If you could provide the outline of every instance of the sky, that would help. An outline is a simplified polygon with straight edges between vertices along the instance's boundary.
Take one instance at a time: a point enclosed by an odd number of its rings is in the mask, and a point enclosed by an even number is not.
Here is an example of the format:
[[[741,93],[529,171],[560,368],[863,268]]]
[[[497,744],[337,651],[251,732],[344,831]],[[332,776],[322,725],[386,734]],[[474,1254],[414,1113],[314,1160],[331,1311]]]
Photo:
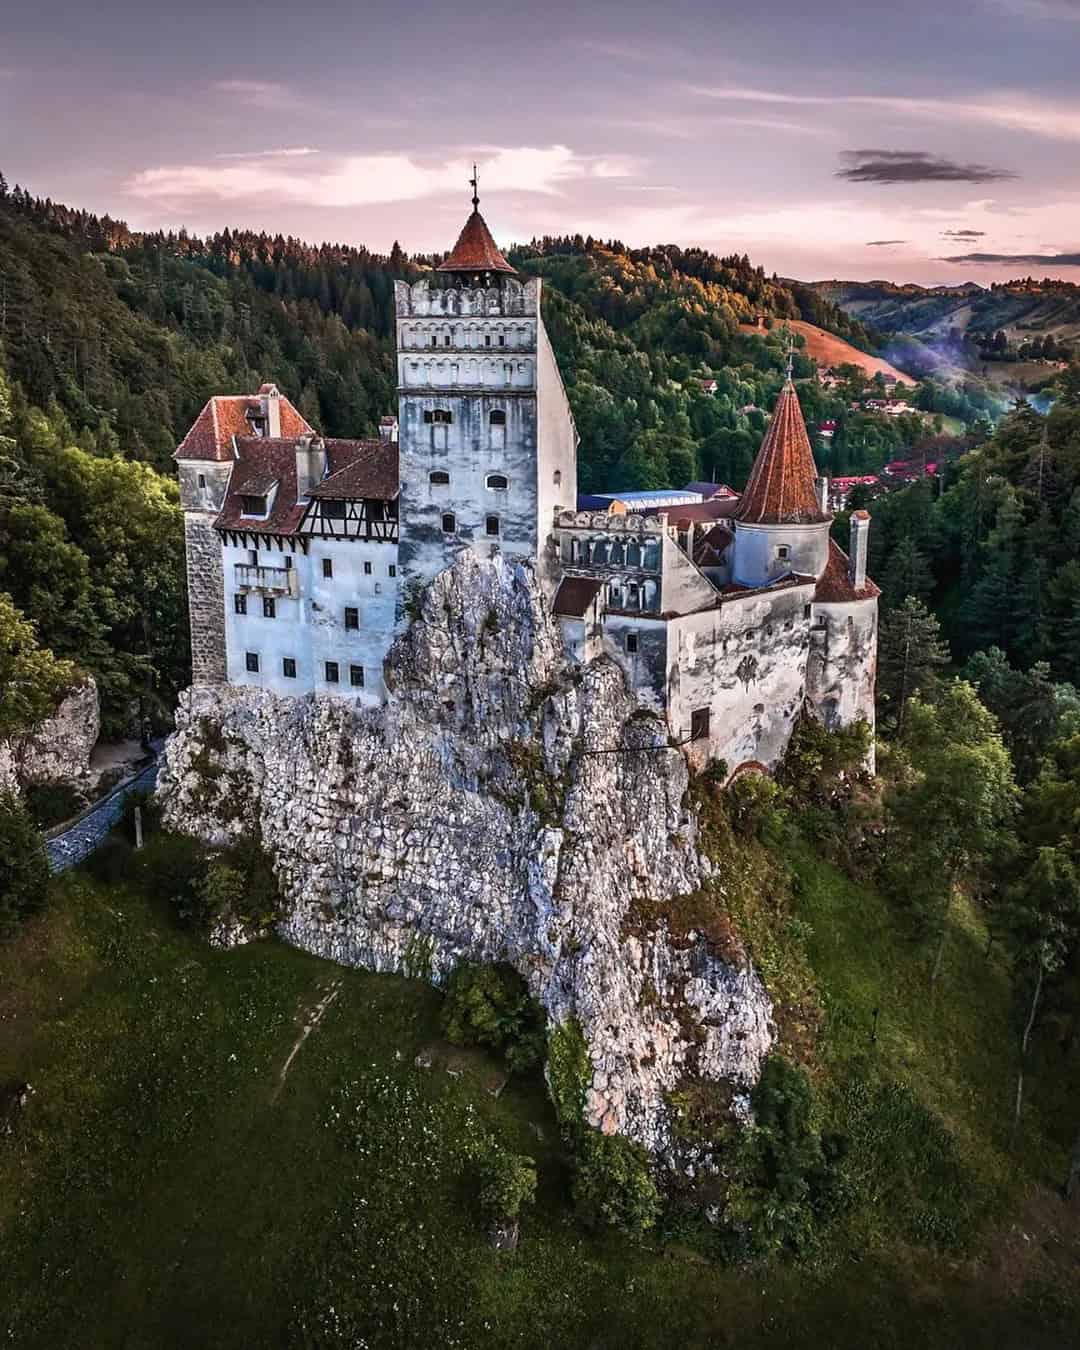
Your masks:
[[[742,253],[782,277],[981,284],[1027,274],[1080,278],[1080,0],[905,0],[890,7],[853,0],[692,0],[517,3],[513,0],[413,0],[410,5],[373,0],[193,0],[167,7],[162,0],[30,0],[0,7],[0,172],[39,195],[124,219],[136,229],[184,227],[199,235],[236,225],[387,250],[396,238],[407,252],[448,249],[469,211],[471,163],[479,164],[481,208],[499,243],[577,231],[630,244],[674,243]]]

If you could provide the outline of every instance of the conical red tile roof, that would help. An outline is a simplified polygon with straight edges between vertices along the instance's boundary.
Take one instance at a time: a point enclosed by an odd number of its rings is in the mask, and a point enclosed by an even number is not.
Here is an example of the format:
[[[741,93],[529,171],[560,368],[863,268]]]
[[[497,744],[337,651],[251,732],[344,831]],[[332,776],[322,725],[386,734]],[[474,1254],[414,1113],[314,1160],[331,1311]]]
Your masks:
[[[801,524],[821,522],[829,518],[819,505],[816,488],[817,472],[799,401],[790,378],[782,390],[766,435],[758,453],[735,518],[747,524]]]
[[[478,210],[474,209],[467,221],[449,257],[438,267],[436,271],[498,272],[514,275],[515,271],[498,249],[484,220]]]

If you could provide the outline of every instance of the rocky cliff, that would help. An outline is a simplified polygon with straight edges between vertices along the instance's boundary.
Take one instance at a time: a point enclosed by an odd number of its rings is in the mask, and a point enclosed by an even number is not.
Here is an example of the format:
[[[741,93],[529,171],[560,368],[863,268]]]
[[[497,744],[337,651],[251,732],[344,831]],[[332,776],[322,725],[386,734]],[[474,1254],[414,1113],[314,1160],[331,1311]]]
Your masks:
[[[66,695],[52,716],[41,722],[28,734],[0,742],[0,788],[56,781],[84,787],[90,783],[90,759],[100,732],[100,716],[98,690],[93,677],[87,676]]]
[[[751,1086],[772,1040],[771,1004],[756,974],[744,961],[727,964],[702,935],[668,917],[678,900],[702,882],[694,825],[685,805],[688,769],[659,719],[639,709],[616,666],[604,658],[583,669],[565,661],[559,627],[526,567],[466,554],[425,591],[420,611],[387,661],[388,703],[367,711],[339,698],[284,699],[254,688],[198,685],[184,694],[159,785],[169,822],[214,842],[256,826],[271,852],[286,901],[279,932],[290,942],[339,962],[442,979],[458,960],[508,961],[520,971],[554,1023],[579,1021],[591,1061],[585,1112],[591,1123],[665,1151],[672,1141],[666,1095],[687,1076],[724,1080],[738,1092]]]

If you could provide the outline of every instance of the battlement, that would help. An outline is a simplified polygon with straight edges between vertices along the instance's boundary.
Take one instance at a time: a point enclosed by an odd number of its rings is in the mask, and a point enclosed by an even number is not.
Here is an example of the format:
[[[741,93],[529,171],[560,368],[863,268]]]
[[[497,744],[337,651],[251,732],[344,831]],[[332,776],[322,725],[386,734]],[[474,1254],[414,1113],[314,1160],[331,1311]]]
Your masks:
[[[395,281],[395,311],[398,318],[413,317],[473,316],[538,317],[540,312],[541,282],[537,277],[522,283],[511,277],[502,276],[494,285],[477,287],[452,284],[426,278],[411,284],[404,281]]]

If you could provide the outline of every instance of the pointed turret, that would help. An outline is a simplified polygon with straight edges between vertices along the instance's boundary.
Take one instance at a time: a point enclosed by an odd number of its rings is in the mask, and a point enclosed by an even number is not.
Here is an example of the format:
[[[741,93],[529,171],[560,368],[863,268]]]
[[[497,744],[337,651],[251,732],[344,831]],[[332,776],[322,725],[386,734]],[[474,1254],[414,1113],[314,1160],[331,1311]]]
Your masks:
[[[472,203],[473,209],[450,255],[436,270],[443,273],[497,273],[516,275],[515,269],[509,264],[498,248],[478,208],[479,203],[477,171],[474,164],[474,174],[470,182],[473,189]]]
[[[748,525],[796,525],[820,523],[829,519],[828,513],[822,509],[817,490],[817,471],[794,383],[789,377],[778,399],[771,422],[754,464],[735,519]]]

